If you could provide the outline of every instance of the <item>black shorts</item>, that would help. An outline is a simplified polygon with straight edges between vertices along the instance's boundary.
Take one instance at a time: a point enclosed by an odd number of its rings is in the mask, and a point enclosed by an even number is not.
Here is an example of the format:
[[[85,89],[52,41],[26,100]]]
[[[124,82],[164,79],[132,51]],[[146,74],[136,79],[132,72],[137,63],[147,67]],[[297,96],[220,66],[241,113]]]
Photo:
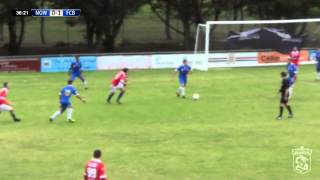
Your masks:
[[[289,96],[281,95],[280,102],[282,104],[288,104],[289,100]]]

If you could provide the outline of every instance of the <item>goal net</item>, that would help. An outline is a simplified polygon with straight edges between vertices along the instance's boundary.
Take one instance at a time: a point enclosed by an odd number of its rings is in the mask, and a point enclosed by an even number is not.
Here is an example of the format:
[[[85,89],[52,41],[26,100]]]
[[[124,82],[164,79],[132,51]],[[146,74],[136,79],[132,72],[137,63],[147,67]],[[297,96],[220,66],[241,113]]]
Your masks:
[[[243,21],[209,21],[204,24],[199,24],[196,33],[196,38],[194,53],[202,56],[205,58],[203,64],[208,61],[213,61],[211,57],[215,57],[215,53],[219,57],[220,54],[215,52],[226,52],[228,53],[233,52],[237,55],[231,53],[228,58],[227,63],[234,63],[238,58],[237,52],[263,52],[270,51],[282,54],[289,54],[293,47],[297,47],[299,49],[317,48],[320,43],[320,19],[295,19],[291,20],[265,20]],[[214,58],[217,62],[220,58]]]

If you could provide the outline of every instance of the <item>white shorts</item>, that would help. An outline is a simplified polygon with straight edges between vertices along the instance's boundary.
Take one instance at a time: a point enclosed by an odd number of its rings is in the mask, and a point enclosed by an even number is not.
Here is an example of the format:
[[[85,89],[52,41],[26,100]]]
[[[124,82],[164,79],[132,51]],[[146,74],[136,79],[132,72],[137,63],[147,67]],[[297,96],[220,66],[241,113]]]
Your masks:
[[[5,104],[1,104],[3,105],[0,105],[0,111],[7,112],[7,111],[11,111],[14,109],[10,106]]]
[[[124,84],[120,82],[119,84],[115,86],[113,85],[111,85],[111,92],[114,92],[118,89],[124,89],[125,87],[125,85]]]

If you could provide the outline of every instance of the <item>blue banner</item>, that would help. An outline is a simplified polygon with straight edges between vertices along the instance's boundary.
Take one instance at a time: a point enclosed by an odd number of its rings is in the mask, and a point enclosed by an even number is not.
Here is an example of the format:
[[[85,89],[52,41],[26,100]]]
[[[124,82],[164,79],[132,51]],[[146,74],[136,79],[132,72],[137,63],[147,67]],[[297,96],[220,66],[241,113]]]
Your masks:
[[[47,57],[41,58],[41,72],[68,72],[68,71],[70,67],[71,63],[75,61],[75,57],[73,56],[69,56],[71,57]],[[82,64],[82,70],[85,71],[95,71],[97,68],[96,56],[80,56],[80,61]]]

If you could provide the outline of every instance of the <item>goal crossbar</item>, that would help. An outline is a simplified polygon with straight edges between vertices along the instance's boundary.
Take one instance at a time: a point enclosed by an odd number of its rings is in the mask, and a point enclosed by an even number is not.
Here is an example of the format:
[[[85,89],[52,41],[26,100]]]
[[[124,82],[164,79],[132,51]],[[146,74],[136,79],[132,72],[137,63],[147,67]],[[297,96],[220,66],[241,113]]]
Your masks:
[[[208,60],[207,61],[210,51],[210,39],[212,26],[219,25],[237,25],[264,24],[283,24],[304,23],[312,23],[316,22],[320,23],[320,18],[314,18],[310,19],[290,19],[284,20],[286,19],[276,20],[254,20],[234,21],[206,21],[208,22],[202,24],[198,24],[196,32],[195,43],[194,49],[194,53],[200,55],[204,55],[205,59],[203,64],[206,64]],[[204,32],[204,40],[205,38],[204,46],[204,50],[198,52],[199,48],[199,42],[200,32]]]
[[[209,44],[210,36],[211,25],[232,25],[251,24],[281,24],[300,23],[305,23],[316,22],[320,22],[320,18],[313,18],[311,19],[299,19],[279,20],[256,20],[236,21],[208,21],[204,24],[199,24],[197,28],[196,38],[195,53],[197,52],[198,48],[198,39],[200,28],[205,28],[205,48],[204,53],[207,54],[209,53],[210,43]]]
[[[315,18],[311,19],[299,19],[281,20],[257,20],[239,21],[208,21],[207,20],[206,25],[226,25],[243,24],[278,24],[283,23],[281,24],[296,23],[305,23],[316,22],[320,22],[320,18]]]

